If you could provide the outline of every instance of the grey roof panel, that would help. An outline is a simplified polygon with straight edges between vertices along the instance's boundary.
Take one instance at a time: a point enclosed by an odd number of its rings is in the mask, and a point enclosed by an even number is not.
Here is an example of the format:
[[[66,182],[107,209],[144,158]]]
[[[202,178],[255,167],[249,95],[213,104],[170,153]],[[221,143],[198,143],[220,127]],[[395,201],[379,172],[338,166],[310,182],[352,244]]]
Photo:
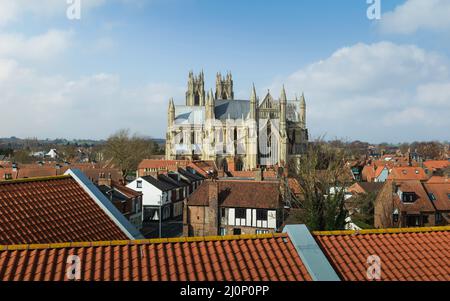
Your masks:
[[[250,102],[247,100],[215,100],[215,115],[217,119],[221,120],[225,120],[228,118],[234,119],[238,119],[247,118],[250,111]]]

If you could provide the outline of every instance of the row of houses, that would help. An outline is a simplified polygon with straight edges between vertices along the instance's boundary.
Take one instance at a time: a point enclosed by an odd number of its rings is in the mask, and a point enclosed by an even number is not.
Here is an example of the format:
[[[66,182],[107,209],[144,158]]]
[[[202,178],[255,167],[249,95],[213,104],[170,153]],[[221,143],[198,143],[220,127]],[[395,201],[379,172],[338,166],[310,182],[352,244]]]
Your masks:
[[[395,161],[389,161],[379,160],[377,161],[371,161],[362,167],[353,169],[356,174],[355,179],[365,182],[383,182],[389,179],[416,180],[424,181],[430,178],[435,173],[450,167],[450,160],[432,160],[419,163],[415,162]]]
[[[128,184],[127,187],[143,194],[143,220],[150,221],[159,220],[161,215],[161,220],[166,220],[172,218],[178,218],[182,216],[183,210],[183,200],[194,192],[206,178],[188,167],[185,169],[179,168],[175,171],[159,172],[152,175],[140,176]]]

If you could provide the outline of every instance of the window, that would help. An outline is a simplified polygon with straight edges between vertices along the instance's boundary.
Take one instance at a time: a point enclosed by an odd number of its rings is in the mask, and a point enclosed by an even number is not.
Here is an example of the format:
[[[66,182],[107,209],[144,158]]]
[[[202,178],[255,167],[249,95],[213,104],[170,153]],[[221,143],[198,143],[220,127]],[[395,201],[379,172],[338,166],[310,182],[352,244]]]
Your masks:
[[[435,220],[436,224],[441,223],[442,221],[442,214],[439,212],[438,211],[435,215]]]
[[[137,180],[136,183],[136,188],[142,188],[142,180]]]
[[[267,230],[257,229],[255,233],[258,234],[265,234],[269,233],[269,230]]]
[[[450,199],[450,193],[447,194],[449,201]]]
[[[226,209],[225,208],[221,208],[221,218],[225,218],[226,214]]]
[[[411,203],[415,201],[415,193],[408,192],[404,192],[402,195],[402,201],[406,203]]]
[[[242,233],[240,228],[234,228],[233,231],[233,235],[241,235],[241,233]]]
[[[408,215],[406,219],[407,227],[415,227],[420,226],[420,218],[419,216],[415,216],[410,215],[409,217]]]
[[[268,213],[267,210],[263,209],[257,209],[256,214],[256,220],[259,220],[266,221],[268,217]]]
[[[435,201],[436,199],[434,194],[433,193],[429,193],[429,197],[431,201]]]
[[[236,208],[235,216],[236,218],[240,218],[245,219],[246,217],[246,209],[242,208]]]
[[[220,235],[222,236],[226,235],[226,229],[221,227],[220,230]]]
[[[4,175],[6,181],[7,180],[11,180],[12,178],[12,174],[8,173]]]

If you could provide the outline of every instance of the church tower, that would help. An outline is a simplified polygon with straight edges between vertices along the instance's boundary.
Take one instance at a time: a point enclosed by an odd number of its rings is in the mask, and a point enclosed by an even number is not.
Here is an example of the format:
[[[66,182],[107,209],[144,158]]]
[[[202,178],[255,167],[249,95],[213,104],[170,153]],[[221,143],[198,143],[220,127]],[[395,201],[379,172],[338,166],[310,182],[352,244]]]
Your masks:
[[[192,70],[189,74],[188,79],[188,89],[186,93],[186,106],[204,106],[205,104],[205,98],[204,79],[204,75],[203,70],[198,76],[194,76]]]
[[[216,88],[215,99],[234,100],[233,81],[231,72],[228,72],[226,76],[227,77],[222,77],[221,73],[217,73],[216,78]]]
[[[304,95],[304,93],[303,92],[300,101],[300,119],[301,127],[304,129],[306,129],[306,103]]]

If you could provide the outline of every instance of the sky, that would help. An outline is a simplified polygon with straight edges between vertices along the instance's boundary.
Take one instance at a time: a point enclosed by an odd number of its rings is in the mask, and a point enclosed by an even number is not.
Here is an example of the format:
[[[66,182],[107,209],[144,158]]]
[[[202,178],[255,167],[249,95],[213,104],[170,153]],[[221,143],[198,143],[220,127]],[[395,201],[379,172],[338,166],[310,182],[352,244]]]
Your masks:
[[[106,0],[81,0],[80,19],[69,19],[66,12],[71,5],[65,0],[0,0],[0,137],[22,137],[84,139],[104,139],[123,127],[145,136],[164,139],[167,123],[168,100],[173,96],[176,104],[184,104],[188,71],[205,72],[206,89],[214,88],[215,73],[232,71],[236,98],[249,99],[253,82],[261,100],[268,89],[278,99],[283,83],[290,100],[304,92],[307,104],[307,122],[311,138],[324,136],[328,139],[361,140],[375,143],[386,142],[410,142],[418,140],[450,140],[450,13],[450,0],[380,0],[381,8],[379,19],[368,19],[367,10],[373,5],[364,0]]]

